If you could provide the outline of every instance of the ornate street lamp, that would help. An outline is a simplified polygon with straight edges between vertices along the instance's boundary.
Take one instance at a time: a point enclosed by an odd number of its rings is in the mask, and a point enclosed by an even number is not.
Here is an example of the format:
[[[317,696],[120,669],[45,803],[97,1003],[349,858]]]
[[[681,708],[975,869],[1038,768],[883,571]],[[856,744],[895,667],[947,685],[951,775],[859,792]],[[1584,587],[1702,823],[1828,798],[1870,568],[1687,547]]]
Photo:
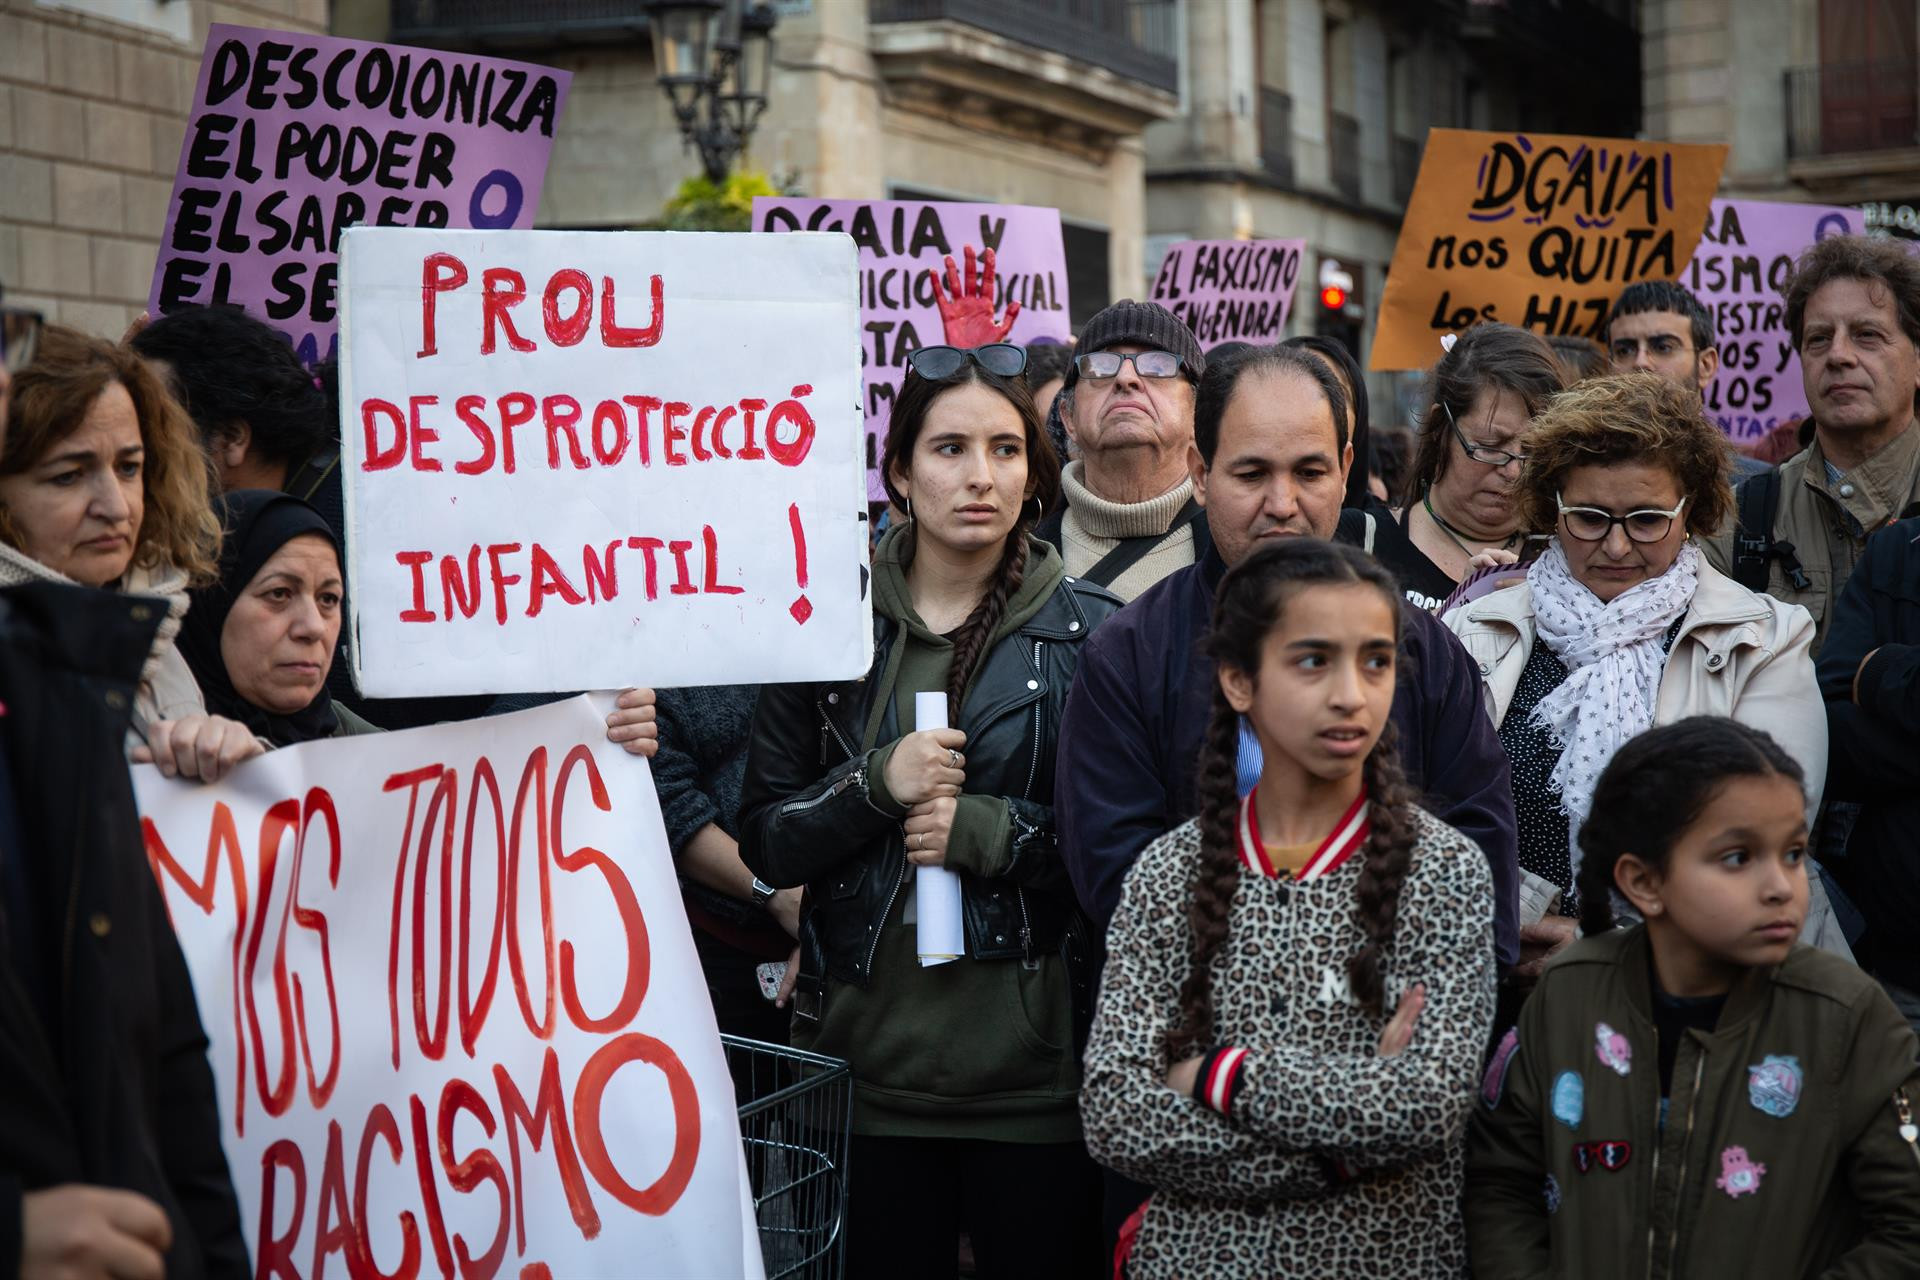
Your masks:
[[[771,73],[771,33],[777,20],[770,6],[742,0],[647,0],[656,60],[656,80],[668,97],[684,141],[698,150],[707,177],[716,184],[724,182],[736,156],[743,150],[767,104]]]

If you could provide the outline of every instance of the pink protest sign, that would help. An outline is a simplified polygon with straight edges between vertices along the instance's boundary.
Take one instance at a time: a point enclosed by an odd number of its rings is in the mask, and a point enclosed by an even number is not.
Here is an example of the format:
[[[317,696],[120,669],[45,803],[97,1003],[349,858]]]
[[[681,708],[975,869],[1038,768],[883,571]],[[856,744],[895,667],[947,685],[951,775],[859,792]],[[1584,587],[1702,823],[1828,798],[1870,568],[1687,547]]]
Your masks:
[[[1798,256],[1815,241],[1834,234],[1856,234],[1862,231],[1862,216],[1858,209],[1800,204],[1717,199],[1712,202],[1707,229],[1682,279],[1714,316],[1721,366],[1706,395],[1707,410],[1736,444],[1754,441],[1782,422],[1805,416],[1808,411],[1800,365],[1787,331],[1782,293]]]
[[[1234,340],[1269,345],[1283,340],[1305,249],[1304,239],[1253,241],[1183,241],[1170,245],[1155,277],[1151,298],[1186,322],[1203,348]]]
[[[287,334],[308,363],[331,356],[335,348],[339,233],[352,224],[499,229],[531,227],[571,74],[525,63],[418,48],[217,24],[210,28],[147,307],[155,317],[191,304],[239,304]]]
[[[939,269],[945,281],[944,259],[949,255],[963,264],[965,246],[996,251],[994,315],[1003,316],[1010,303],[1021,304],[1011,328],[1002,340],[1018,344],[1070,338],[1065,254],[1058,212],[1053,208],[934,201],[844,200],[756,197],[752,225],[757,232],[844,231],[858,246],[868,498],[880,502],[885,496],[878,469],[892,401],[904,375],[907,356],[918,348],[945,343],[973,347],[978,341],[945,332],[930,269]]]

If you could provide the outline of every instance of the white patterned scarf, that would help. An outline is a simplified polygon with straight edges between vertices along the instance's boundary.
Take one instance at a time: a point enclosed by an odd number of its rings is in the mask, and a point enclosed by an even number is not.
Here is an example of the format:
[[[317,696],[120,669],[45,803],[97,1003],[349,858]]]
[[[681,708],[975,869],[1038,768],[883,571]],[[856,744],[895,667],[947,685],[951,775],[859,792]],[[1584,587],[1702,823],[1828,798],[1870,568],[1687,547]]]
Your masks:
[[[1572,865],[1579,867],[1578,831],[1591,805],[1594,788],[1603,770],[1624,742],[1652,727],[1656,696],[1667,656],[1662,640],[1668,630],[1689,608],[1698,584],[1700,553],[1690,539],[1664,575],[1642,582],[1605,604],[1573,576],[1558,536],[1528,569],[1538,639],[1569,669],[1566,679],[1534,707],[1530,720],[1546,728],[1562,752],[1550,776],[1570,824]]]

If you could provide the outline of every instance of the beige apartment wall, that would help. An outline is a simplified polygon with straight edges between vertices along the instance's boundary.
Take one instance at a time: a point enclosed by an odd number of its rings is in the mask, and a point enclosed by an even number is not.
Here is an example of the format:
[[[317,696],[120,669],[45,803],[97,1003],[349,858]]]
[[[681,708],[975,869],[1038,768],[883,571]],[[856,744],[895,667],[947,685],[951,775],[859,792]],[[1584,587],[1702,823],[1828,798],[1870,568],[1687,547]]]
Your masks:
[[[144,308],[208,26],[215,22],[315,32],[326,30],[328,0],[172,0],[189,11],[185,41],[148,27],[94,16],[98,12],[168,14],[153,0],[63,0],[58,6],[33,0],[0,0],[0,278],[10,303],[38,307],[53,321],[116,338]]]

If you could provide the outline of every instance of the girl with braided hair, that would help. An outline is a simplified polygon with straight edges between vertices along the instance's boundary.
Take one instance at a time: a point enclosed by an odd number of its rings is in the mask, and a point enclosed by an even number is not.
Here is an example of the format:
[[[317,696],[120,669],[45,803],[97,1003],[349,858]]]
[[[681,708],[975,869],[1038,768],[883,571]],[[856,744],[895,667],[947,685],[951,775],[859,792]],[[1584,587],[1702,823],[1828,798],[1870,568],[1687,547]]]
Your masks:
[[[1092,1276],[1100,1271],[1098,1174],[1080,1137],[1078,1044],[1090,1009],[1091,955],[1056,846],[1052,808],[1057,729],[1085,637],[1120,606],[1106,591],[1067,577],[1057,552],[1029,532],[1058,494],[1059,473],[1026,384],[1022,349],[996,343],[973,349],[930,347],[915,352],[893,409],[881,470],[902,520],[881,539],[871,566],[876,652],[861,680],[765,686],[757,703],[742,793],[740,855],[767,890],[804,885],[794,1046],[851,1060],[855,1079],[848,1229],[850,1275],[954,1277],[961,1230],[966,1231],[980,1276]],[[959,874],[965,955],[926,965],[916,951],[916,866],[942,866]],[[916,693],[945,691],[949,729],[916,724]]]
[[[1295,537],[1266,542],[1224,576],[1207,642],[1219,676],[1199,768],[1200,816],[1151,844],[1129,873],[1112,926],[1081,1102],[1090,1150],[1105,1165],[1157,1189],[1122,1237],[1126,1275],[1133,1277],[1464,1276],[1467,1256],[1458,1202],[1463,1176],[1462,1138],[1494,1007],[1493,892],[1486,860],[1470,841],[1420,809],[1396,762],[1390,722],[1402,617],[1393,576],[1356,548]],[[1243,798],[1235,781],[1243,718],[1264,754],[1258,784]]]

